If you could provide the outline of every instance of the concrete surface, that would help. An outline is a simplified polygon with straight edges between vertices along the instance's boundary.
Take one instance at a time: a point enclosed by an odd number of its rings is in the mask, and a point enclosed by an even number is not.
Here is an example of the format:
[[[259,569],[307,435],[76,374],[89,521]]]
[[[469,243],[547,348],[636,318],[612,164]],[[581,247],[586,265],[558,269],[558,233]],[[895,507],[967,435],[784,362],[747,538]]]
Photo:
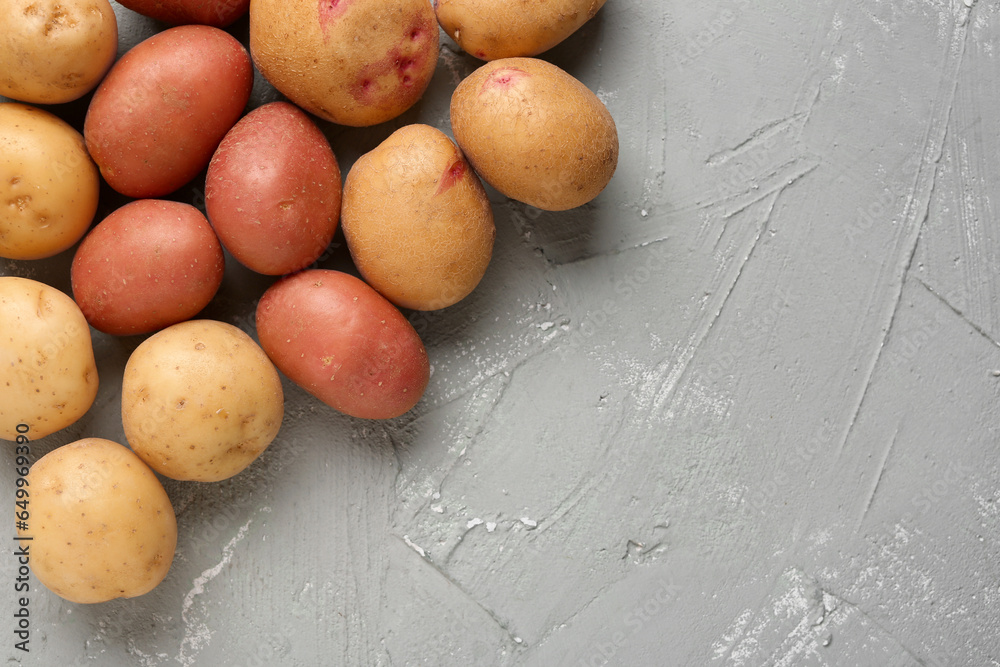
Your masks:
[[[410,415],[384,424],[343,418],[287,383],[288,412],[281,435],[261,459],[236,479],[212,485],[166,483],[181,525],[176,561],[165,583],[145,597],[91,606],[67,604],[36,585],[31,594],[31,654],[14,651],[10,610],[0,655],[27,665],[202,665],[671,666],[1000,666],[1000,478],[997,455],[1000,384],[1000,131],[1000,6],[987,0],[867,0],[678,2],[610,0],[595,20],[545,57],[579,77],[603,98],[619,124],[622,160],[613,183],[592,205],[564,214],[541,213],[493,194],[498,232],[494,262],[476,293],[448,310],[411,317],[429,349],[435,373],[424,399]],[[446,130],[449,91],[477,65],[444,38],[439,71],[424,101],[397,121],[361,131],[324,125],[344,169],[403,123],[426,122]],[[97,337],[103,383],[96,406],[78,426],[34,444],[34,456],[87,434],[121,439],[116,378],[138,340]],[[255,299],[270,282],[230,264],[223,289],[205,314],[249,327]],[[4,262],[2,271],[68,286],[69,255],[42,262]],[[120,8],[123,50],[158,27]],[[12,583],[17,568],[9,540],[0,555],[0,577]],[[0,472],[13,503],[13,452]],[[323,266],[349,265],[341,244]],[[254,104],[277,98],[258,80]],[[17,596],[6,583],[0,603],[12,610]],[[198,203],[198,187],[177,196]],[[80,117],[79,103],[59,112]]]

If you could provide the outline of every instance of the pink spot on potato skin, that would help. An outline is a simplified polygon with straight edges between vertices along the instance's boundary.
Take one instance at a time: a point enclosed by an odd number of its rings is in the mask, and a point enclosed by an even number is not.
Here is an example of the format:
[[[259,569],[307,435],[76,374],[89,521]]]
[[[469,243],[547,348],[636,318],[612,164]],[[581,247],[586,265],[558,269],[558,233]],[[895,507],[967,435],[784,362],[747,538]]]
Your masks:
[[[467,170],[466,164],[464,159],[459,158],[446,169],[439,180],[439,187],[434,195],[439,195],[455,186],[464,176]]]
[[[431,33],[429,26],[421,22],[415,22],[405,32],[402,39],[382,58],[365,66],[361,71],[359,80],[350,87],[350,93],[355,100],[365,105],[374,106],[389,104],[393,101],[385,98],[394,92],[406,95],[413,95],[414,78],[412,73],[422,71],[427,57],[427,49],[423,47]],[[383,81],[378,80],[394,74],[399,83],[398,87],[392,85],[382,86]],[[348,0],[340,0],[342,4]]]
[[[516,68],[508,67],[495,70],[485,80],[480,91],[481,94],[490,88],[498,88],[502,90],[506,90],[516,86],[518,81],[530,75],[523,70]]]
[[[329,23],[344,14],[351,0],[318,0],[318,19],[325,36],[328,30]]]
[[[357,100],[365,104],[372,104],[377,86],[370,78],[363,78],[355,84],[351,86],[350,91],[352,96]]]

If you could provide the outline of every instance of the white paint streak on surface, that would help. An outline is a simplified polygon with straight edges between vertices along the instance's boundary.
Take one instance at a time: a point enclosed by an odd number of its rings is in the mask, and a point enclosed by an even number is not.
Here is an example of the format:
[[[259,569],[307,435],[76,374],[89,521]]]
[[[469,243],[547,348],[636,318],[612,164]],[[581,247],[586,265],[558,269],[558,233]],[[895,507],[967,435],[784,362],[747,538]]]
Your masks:
[[[959,74],[965,52],[968,30],[962,15],[953,17],[952,31],[946,46],[937,92],[919,155],[919,166],[908,194],[903,226],[894,243],[894,251],[889,257],[893,263],[885,267],[889,273],[884,279],[889,282],[888,292],[896,298],[885,299],[881,307],[882,326],[875,336],[875,345],[865,372],[853,411],[845,424],[838,451],[842,453],[858,415],[864,403],[872,378],[895,319],[906,275],[912,264],[921,230],[927,217],[936,180],[937,166],[943,152],[959,79]]]
[[[422,557],[426,559],[427,555],[424,549],[416,544],[410,539],[408,535],[404,535],[402,538],[403,542],[414,551]]]
[[[236,535],[223,547],[221,560],[214,566],[204,571],[193,582],[192,587],[184,597],[181,615],[185,629],[177,657],[177,662],[187,667],[195,664],[196,656],[211,640],[213,632],[203,613],[200,617],[194,607],[196,597],[204,595],[206,591],[206,585],[219,576],[232,560],[236,547],[245,537],[253,519],[249,519],[238,531]]]

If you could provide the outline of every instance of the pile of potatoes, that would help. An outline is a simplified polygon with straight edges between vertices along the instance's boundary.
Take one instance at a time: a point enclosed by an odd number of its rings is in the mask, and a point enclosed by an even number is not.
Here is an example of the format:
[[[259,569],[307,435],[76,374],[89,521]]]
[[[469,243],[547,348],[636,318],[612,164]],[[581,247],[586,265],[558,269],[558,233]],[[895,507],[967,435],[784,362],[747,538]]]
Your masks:
[[[593,200],[612,179],[618,160],[617,130],[610,114],[591,89],[538,56],[573,33],[599,10],[605,0],[565,0],[527,5],[509,0],[323,0],[121,0],[121,5],[168,25],[117,59],[117,17],[107,0],[14,0],[0,19],[0,94],[16,101],[0,104],[0,257],[29,261],[72,251],[71,296],[35,279],[0,276],[0,437],[17,442],[38,439],[70,426],[90,409],[99,388],[91,329],[107,336],[142,336],[121,376],[121,414],[127,446],[96,435],[52,450],[30,469],[32,569],[43,584],[64,599],[89,603],[144,594],[166,577],[177,543],[176,519],[158,476],[205,483],[226,479],[247,468],[277,436],[284,415],[283,375],[333,409],[361,419],[394,419],[415,407],[427,386],[430,370],[426,349],[403,310],[435,310],[454,305],[475,290],[490,263],[496,231],[485,184],[509,198],[552,212],[575,208]],[[437,127],[405,125],[355,162],[344,178],[323,130],[325,125],[369,126],[395,119],[421,99],[437,67],[442,29],[461,49],[486,62],[455,88],[449,105],[453,140]],[[198,318],[222,285],[227,253],[249,270],[276,278],[256,303],[256,339],[229,323]],[[340,227],[358,276],[316,267]],[[86,119],[78,129],[37,105],[87,101]],[[286,99],[247,110],[256,70]],[[102,182],[129,201],[94,224]],[[204,210],[170,198],[178,189],[204,177]],[[248,14],[248,48],[225,29]]]

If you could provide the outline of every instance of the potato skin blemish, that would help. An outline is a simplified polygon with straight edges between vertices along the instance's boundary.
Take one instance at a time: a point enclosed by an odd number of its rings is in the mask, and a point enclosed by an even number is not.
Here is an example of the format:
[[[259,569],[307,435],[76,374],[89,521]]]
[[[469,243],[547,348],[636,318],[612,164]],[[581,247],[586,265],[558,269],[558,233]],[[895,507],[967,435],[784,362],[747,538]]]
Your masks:
[[[516,86],[520,80],[530,76],[528,73],[521,69],[513,67],[507,67],[493,71],[490,75],[484,82],[480,94],[486,92],[490,89],[498,89],[505,91]]]
[[[255,0],[250,7],[250,51],[261,74],[292,103],[326,121],[353,127],[368,127],[396,118],[416,103],[424,93],[436,69],[440,47],[438,26],[431,3],[425,0],[321,0],[302,3],[283,0]]]
[[[457,184],[465,175],[467,169],[465,159],[458,159],[448,167],[442,175],[439,182],[439,186],[435,194],[441,194],[449,190]]]

